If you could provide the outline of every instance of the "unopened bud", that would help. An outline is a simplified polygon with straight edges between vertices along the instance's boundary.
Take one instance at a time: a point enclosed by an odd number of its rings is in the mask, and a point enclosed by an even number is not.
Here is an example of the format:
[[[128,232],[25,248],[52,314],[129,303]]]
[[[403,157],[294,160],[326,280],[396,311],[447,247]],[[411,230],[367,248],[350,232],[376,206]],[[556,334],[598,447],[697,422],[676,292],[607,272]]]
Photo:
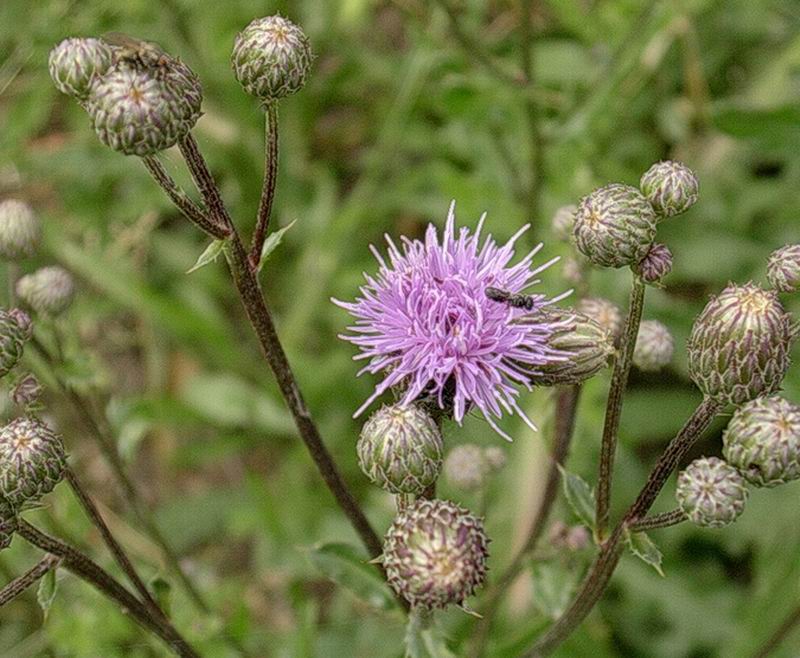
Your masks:
[[[12,401],[17,405],[26,409],[35,406],[38,402],[42,392],[42,387],[35,375],[29,372],[19,380],[11,391],[10,396]]]
[[[655,210],[662,217],[669,217],[682,213],[692,206],[698,199],[699,186],[697,178],[693,171],[683,164],[675,161],[663,161],[652,165],[640,180],[640,189]]]
[[[32,209],[27,203],[14,199],[8,199],[0,203],[0,257],[8,261],[15,261],[29,257],[35,253],[41,239],[41,226],[38,218]]]
[[[482,487],[489,471],[489,464],[483,451],[480,446],[473,444],[463,444],[455,447],[449,451],[444,462],[444,473],[447,480],[453,487],[466,491],[473,491]]]
[[[692,523],[705,527],[723,527],[735,521],[742,512],[748,497],[748,492],[745,480],[735,468],[719,458],[711,457],[694,460],[678,477],[676,496],[677,502]]]
[[[0,377],[4,376],[12,370],[22,356],[25,344],[30,337],[30,323],[25,323],[26,313],[14,314],[15,308],[10,311],[0,310]]]
[[[780,292],[796,292],[800,286],[800,245],[794,244],[785,246],[775,251],[770,255],[767,266],[767,277],[770,284],[774,289]]]
[[[650,284],[659,283],[671,272],[673,262],[672,253],[666,245],[657,243],[652,245],[644,259],[634,266],[634,270],[645,282]]]
[[[618,306],[607,299],[595,297],[587,297],[580,300],[576,306],[577,310],[593,320],[609,333],[614,341],[618,340],[621,336],[623,325],[623,319],[622,314]]]
[[[16,285],[16,291],[21,300],[37,313],[42,315],[55,317],[61,314],[69,308],[73,301],[75,292],[74,282],[71,274],[59,266],[48,266],[20,278]]]
[[[632,360],[634,365],[641,370],[647,372],[655,372],[669,364],[674,352],[674,340],[667,327],[658,321],[652,319],[641,322],[637,337]]]
[[[111,48],[100,39],[92,38],[69,38],[62,41],[50,51],[48,64],[50,74],[58,90],[81,101],[85,101],[89,96],[95,83],[111,68],[113,60]]]

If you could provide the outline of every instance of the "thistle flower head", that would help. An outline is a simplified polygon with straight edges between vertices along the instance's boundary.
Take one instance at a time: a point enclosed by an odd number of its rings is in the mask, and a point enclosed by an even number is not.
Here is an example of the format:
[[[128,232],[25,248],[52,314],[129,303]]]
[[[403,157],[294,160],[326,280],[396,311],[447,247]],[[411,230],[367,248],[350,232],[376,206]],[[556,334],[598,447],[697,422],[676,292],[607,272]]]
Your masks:
[[[179,60],[165,56],[164,64],[157,68],[132,65],[126,61],[110,70],[94,86],[87,102],[87,108],[98,136],[104,144],[127,155],[146,156],[155,154],[172,146],[189,133],[201,115],[202,89],[199,79],[191,69]]]
[[[675,161],[664,161],[653,164],[643,175],[640,181],[640,189],[660,217],[670,217],[684,212],[696,202],[698,198],[699,186],[697,178],[693,171],[683,164]]]
[[[576,305],[576,309],[593,320],[611,335],[612,339],[615,341],[619,339],[621,335],[623,326],[623,319],[621,311],[618,306],[609,300],[597,297],[587,297],[580,300]]]
[[[748,492],[744,478],[735,468],[719,458],[711,457],[697,459],[679,474],[676,492],[677,502],[692,523],[705,527],[722,527],[735,521],[742,512],[748,497]]]
[[[767,277],[770,284],[774,289],[780,292],[796,292],[800,286],[800,244],[786,245],[775,251],[770,255],[767,266]]]
[[[775,292],[764,290],[751,283],[743,285],[732,284],[710,300],[694,324],[687,344],[689,375],[704,395],[723,403],[739,404],[775,391],[779,388],[789,366],[789,354],[794,335],[791,319],[780,303]]]
[[[289,20],[277,15],[254,20],[237,35],[234,44],[231,60],[235,76],[247,93],[265,102],[274,101],[299,91],[304,85],[311,65],[312,57],[309,41],[303,31]]]
[[[800,478],[800,407],[778,396],[756,398],[738,408],[731,419],[723,436],[723,453],[727,461],[739,470],[748,481],[758,487],[771,487]]]
[[[652,320],[641,321],[632,359],[634,365],[641,370],[647,372],[657,371],[668,365],[674,352],[674,340],[667,327],[659,321]]]
[[[112,51],[108,44],[99,39],[93,38],[67,38],[54,47],[50,52],[48,61],[49,71],[55,85],[60,92],[71,96],[80,101],[85,101],[91,93],[93,85],[111,68],[113,62]]]
[[[0,498],[0,551],[6,548],[10,545],[17,527],[17,521],[15,513],[8,503]]]
[[[641,277],[643,281],[650,284],[659,283],[671,272],[673,261],[672,254],[668,247],[663,244],[657,243],[652,245],[645,258],[633,267],[634,271]]]
[[[13,420],[0,430],[0,495],[15,511],[19,511],[27,503],[34,503],[43,495],[53,490],[63,477],[66,466],[66,453],[61,437],[35,417],[23,417]]]
[[[436,481],[442,466],[443,442],[441,434],[435,422],[420,405],[412,403],[408,405],[397,404],[383,407],[374,413],[364,425],[357,444],[359,464],[362,470],[373,483],[394,494],[420,494]]]
[[[25,344],[30,339],[30,322],[27,314],[16,309],[10,311],[0,310],[0,378],[12,370],[22,356]]]
[[[29,257],[37,250],[41,237],[41,224],[33,209],[25,202],[14,199],[8,199],[0,203],[0,258],[9,261],[15,261]]]
[[[450,450],[445,459],[444,466],[444,476],[453,487],[466,491],[473,491],[479,489],[484,483],[490,469],[489,463],[483,450],[477,444],[461,444]]]
[[[532,295],[528,310],[489,299],[485,290],[493,286],[516,294],[536,282],[535,277],[556,260],[532,267],[539,246],[513,266],[514,244],[526,226],[501,247],[489,236],[481,242],[482,217],[474,234],[462,227],[456,235],[454,211],[452,205],[441,242],[433,225],[428,227],[424,241],[402,238],[400,248],[388,237],[389,257],[385,260],[374,247],[372,251],[380,265],[377,276],[366,275],[367,283],[354,303],[332,300],[356,318],[349,335],[340,336],[358,346],[362,353],[354,358],[370,360],[361,372],[384,373],[384,378],[356,415],[391,387],[403,387],[403,404],[426,398],[461,422],[471,405],[478,409],[494,429],[505,436],[494,421],[505,412],[517,412],[533,427],[517,403],[519,385],[530,387],[529,375],[520,370],[537,368],[565,358],[547,342],[557,326],[539,311],[563,296],[548,300],[544,295]]]
[[[389,585],[413,607],[429,610],[446,607],[451,604],[461,605],[485,580],[489,541],[485,534],[482,520],[471,515],[468,511],[449,501],[420,499],[399,514],[386,535],[384,544],[383,561]]]
[[[49,316],[58,316],[69,308],[74,298],[75,290],[74,282],[71,274],[59,266],[47,266],[20,278],[16,285],[16,291],[22,301],[39,314]]]
[[[613,183],[597,189],[581,200],[576,213],[573,232],[577,249],[595,265],[616,268],[635,265],[645,257],[653,242],[656,234],[656,214],[646,198],[634,187],[628,185]]]
[[[554,236],[558,241],[567,242],[571,241],[577,209],[577,205],[571,204],[557,209],[551,221],[551,228]]]

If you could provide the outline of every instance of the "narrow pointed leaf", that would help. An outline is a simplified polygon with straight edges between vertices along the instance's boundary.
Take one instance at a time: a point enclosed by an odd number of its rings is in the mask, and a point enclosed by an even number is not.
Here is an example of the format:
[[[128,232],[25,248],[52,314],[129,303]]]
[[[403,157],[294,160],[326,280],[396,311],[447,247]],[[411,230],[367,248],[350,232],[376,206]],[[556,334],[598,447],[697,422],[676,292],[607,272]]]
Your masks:
[[[189,274],[215,261],[223,251],[226,244],[226,240],[213,240],[200,255],[195,264],[186,272]]]
[[[285,233],[298,221],[296,219],[286,226],[268,235],[263,245],[258,268],[260,271],[266,261],[273,251],[278,247],[282,240]]]
[[[594,494],[589,484],[578,475],[567,471],[560,466],[559,467],[562,477],[563,488],[565,496],[570,506],[581,521],[593,531],[595,527],[595,501]]]
[[[662,563],[663,557],[659,549],[646,533],[642,532],[628,532],[626,536],[626,542],[631,552],[637,557],[655,569],[658,574],[664,577],[665,575],[662,569]]]
[[[55,598],[57,591],[56,569],[51,569],[40,579],[37,591],[37,600],[43,612],[44,618],[46,620],[51,606]]]

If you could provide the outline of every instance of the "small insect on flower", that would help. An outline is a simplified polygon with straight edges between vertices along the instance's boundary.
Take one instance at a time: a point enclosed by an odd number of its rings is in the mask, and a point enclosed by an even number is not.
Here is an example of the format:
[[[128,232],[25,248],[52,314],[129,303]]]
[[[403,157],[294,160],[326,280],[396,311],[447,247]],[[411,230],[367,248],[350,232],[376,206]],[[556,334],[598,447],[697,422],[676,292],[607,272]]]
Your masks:
[[[120,32],[108,32],[101,37],[103,41],[113,48],[113,58],[115,64],[125,63],[139,69],[148,70],[157,70],[167,68],[173,60],[157,43],[140,39]]]
[[[531,311],[541,302],[542,296],[519,294],[513,294],[505,290],[493,287],[487,287],[485,291],[486,297],[494,302],[504,303],[513,308]]]

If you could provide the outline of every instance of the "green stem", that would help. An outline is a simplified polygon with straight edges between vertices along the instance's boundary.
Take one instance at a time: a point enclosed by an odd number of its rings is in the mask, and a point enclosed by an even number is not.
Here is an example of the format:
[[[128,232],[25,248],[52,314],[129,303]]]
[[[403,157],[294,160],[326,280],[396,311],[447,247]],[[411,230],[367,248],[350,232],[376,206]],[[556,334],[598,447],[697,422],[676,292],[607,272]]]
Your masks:
[[[627,316],[619,349],[618,357],[615,362],[607,402],[601,445],[596,502],[596,534],[600,543],[604,540],[609,520],[609,513],[614,461],[624,393],[630,371],[634,349],[641,319],[644,302],[645,284],[639,277],[634,274],[630,296]]]

